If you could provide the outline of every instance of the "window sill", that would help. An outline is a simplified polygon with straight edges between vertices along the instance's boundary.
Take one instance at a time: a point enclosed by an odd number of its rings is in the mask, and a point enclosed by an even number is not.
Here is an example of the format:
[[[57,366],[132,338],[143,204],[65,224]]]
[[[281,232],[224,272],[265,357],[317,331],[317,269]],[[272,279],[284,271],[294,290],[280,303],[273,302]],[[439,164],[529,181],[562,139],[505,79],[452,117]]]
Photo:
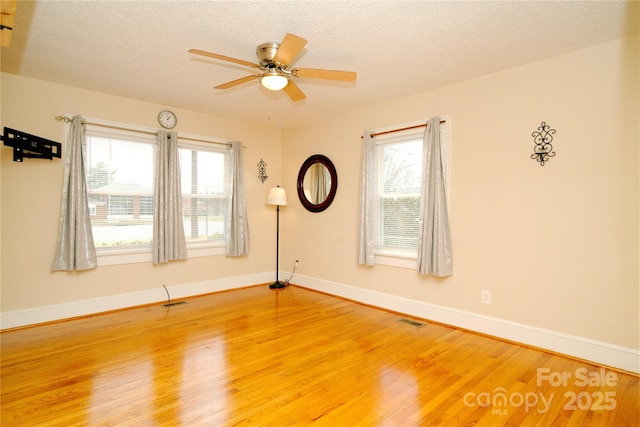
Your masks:
[[[375,255],[375,263],[379,265],[383,265],[414,270],[416,270],[417,266],[417,262],[416,255],[401,254],[393,253],[382,253]]]
[[[139,263],[152,263],[152,257],[149,249],[143,250],[136,249],[134,250],[129,250],[111,251],[107,253],[98,253],[97,258],[98,266],[106,266]],[[187,258],[193,258],[209,256],[224,255],[225,253],[225,248],[222,244],[221,246],[203,246],[187,247]]]

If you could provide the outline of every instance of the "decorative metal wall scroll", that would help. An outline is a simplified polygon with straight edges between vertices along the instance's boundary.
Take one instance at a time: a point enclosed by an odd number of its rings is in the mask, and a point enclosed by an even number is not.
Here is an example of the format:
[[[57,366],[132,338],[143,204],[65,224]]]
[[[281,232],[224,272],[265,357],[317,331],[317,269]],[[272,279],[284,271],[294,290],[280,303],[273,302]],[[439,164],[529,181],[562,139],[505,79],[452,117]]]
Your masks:
[[[263,184],[267,179],[268,177],[266,172],[266,168],[267,164],[261,159],[259,163],[257,164],[258,168],[258,177]]]
[[[553,140],[553,136],[556,132],[556,130],[551,128],[543,121],[539,127],[532,134],[535,143],[534,152],[530,157],[538,161],[542,167],[552,156],[553,158],[556,154],[551,144]]]

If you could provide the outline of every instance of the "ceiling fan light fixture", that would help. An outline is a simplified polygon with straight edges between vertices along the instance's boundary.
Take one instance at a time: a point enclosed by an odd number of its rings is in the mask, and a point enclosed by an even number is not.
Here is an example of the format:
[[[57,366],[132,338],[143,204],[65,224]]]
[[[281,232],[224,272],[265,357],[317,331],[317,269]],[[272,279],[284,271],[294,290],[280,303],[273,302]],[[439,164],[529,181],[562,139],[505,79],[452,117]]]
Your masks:
[[[281,43],[272,42],[259,45],[256,50],[256,54],[259,64],[211,52],[195,49],[189,49],[189,53],[200,55],[219,60],[226,61],[260,70],[259,72],[215,86],[214,89],[230,89],[251,82],[255,82],[256,76],[266,90],[276,91],[284,89],[285,93],[293,103],[307,98],[296,84],[294,77],[322,79],[344,82],[356,82],[356,72],[323,69],[303,68],[289,69],[290,63],[302,52],[307,41],[303,38],[287,32]]]
[[[287,86],[289,81],[287,77],[283,75],[272,69],[260,77],[260,83],[267,89],[274,91],[280,90]]]

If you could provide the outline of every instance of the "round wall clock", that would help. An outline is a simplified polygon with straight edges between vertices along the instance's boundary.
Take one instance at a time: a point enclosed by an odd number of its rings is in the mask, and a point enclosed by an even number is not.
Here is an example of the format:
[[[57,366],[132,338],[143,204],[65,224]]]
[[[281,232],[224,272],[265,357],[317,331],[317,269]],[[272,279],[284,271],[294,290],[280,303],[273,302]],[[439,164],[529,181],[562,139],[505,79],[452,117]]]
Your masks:
[[[160,125],[164,128],[169,129],[171,129],[176,126],[177,122],[177,118],[175,114],[172,112],[168,110],[162,110],[158,115],[158,121]]]

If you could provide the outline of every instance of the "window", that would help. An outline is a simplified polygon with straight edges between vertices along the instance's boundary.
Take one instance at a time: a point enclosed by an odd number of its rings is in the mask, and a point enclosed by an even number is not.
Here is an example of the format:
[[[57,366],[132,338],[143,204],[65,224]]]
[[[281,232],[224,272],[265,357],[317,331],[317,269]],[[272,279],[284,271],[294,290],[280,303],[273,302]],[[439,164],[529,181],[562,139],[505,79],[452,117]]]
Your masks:
[[[422,159],[422,134],[412,134],[383,139],[376,141],[376,181],[377,197],[375,221],[376,226],[375,233],[376,238],[375,247],[375,252],[379,254],[397,254],[414,255],[417,251],[418,241]]]
[[[106,131],[100,127],[87,126],[86,139],[87,146],[86,153],[86,177],[89,205],[94,207],[95,212],[91,217],[91,222],[94,241],[97,251],[120,249],[145,249],[150,251],[153,232],[153,201],[156,143],[154,135],[122,131]]]
[[[126,252],[148,253],[150,261],[151,245],[153,237],[154,191],[157,140],[153,130],[145,131],[128,130],[98,125],[86,125],[86,177],[92,230],[98,257]],[[189,255],[194,255],[193,249],[207,247],[223,247],[227,205],[226,164],[227,150],[219,144],[197,143],[179,139],[179,151],[181,174],[183,222]],[[115,263],[134,261],[121,260]],[[143,258],[134,262],[147,260]]]
[[[375,137],[375,192],[373,204],[374,229],[374,253],[376,257],[376,263],[415,268],[414,263],[404,263],[401,259],[413,260],[417,258],[420,228],[420,219],[422,183],[423,141],[425,129],[421,128],[386,133],[382,130],[374,131],[382,134]],[[448,158],[448,128],[446,123],[441,123],[440,134],[443,150],[445,177],[445,185],[447,180]],[[412,127],[415,123],[395,127]]]
[[[225,177],[225,152],[201,146],[191,146],[179,149],[181,179],[183,202],[182,206],[186,240],[188,245],[192,245],[224,240],[224,232],[227,204]]]

